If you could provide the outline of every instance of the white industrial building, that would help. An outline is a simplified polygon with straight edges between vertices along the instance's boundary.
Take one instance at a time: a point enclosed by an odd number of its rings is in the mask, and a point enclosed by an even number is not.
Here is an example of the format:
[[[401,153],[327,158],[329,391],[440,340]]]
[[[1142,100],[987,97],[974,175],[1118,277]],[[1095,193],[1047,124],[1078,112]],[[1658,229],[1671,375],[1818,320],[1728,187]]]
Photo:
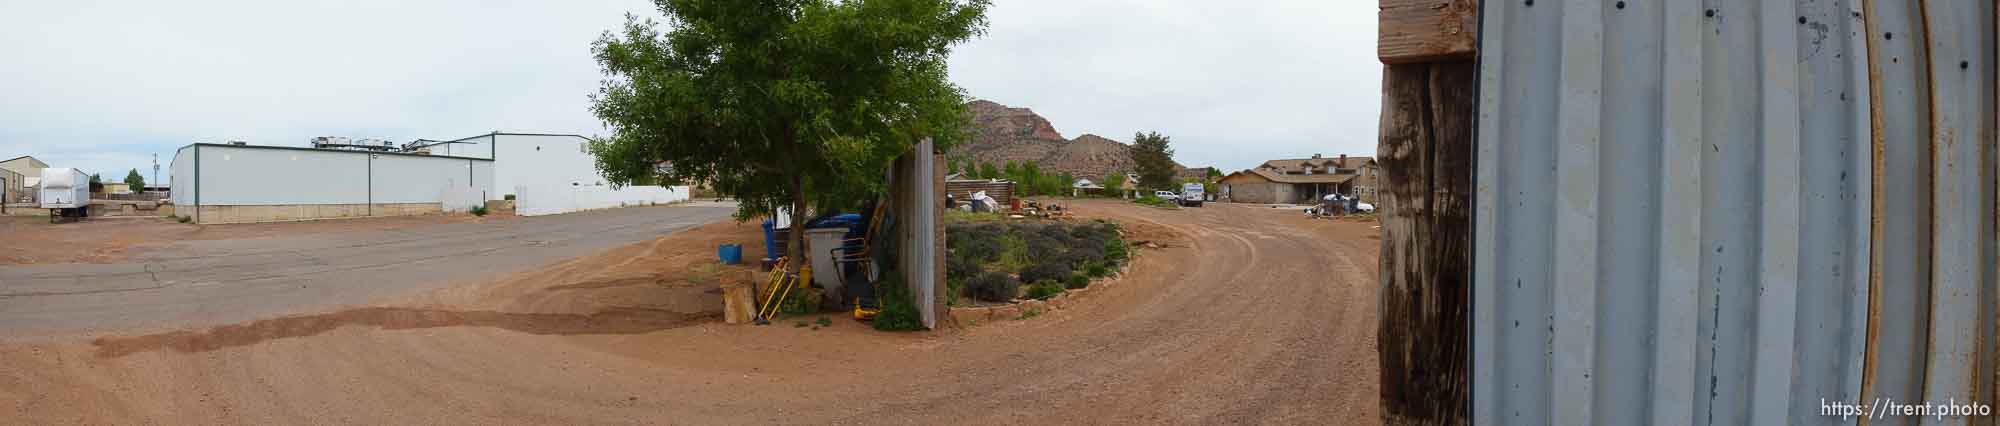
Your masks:
[[[465,210],[487,201],[514,197],[516,212],[523,215],[557,214],[590,209],[686,201],[687,187],[610,187],[596,170],[593,156],[588,151],[588,138],[576,135],[511,133],[493,133],[449,141],[418,140],[399,148],[335,149],[226,144],[194,144],[180,149],[173,158],[171,177],[176,214],[204,224],[423,214]]]

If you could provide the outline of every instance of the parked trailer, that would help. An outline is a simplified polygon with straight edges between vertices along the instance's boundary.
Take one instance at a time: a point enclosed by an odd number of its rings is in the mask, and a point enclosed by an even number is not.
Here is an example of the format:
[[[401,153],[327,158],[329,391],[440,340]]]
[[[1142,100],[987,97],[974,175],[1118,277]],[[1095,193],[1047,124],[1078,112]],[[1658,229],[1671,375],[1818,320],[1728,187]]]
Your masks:
[[[44,170],[39,187],[40,207],[49,209],[52,223],[61,217],[78,218],[87,217],[88,207],[91,202],[89,176],[76,169],[70,168],[50,168]]]

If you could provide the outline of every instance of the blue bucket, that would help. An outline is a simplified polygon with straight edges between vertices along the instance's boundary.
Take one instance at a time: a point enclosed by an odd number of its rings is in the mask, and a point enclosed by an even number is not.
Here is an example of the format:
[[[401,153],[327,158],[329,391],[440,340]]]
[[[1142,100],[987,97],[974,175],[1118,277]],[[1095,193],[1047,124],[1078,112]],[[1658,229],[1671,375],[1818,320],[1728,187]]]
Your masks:
[[[723,244],[718,247],[718,256],[723,264],[732,265],[740,264],[742,260],[742,248],[740,244]]]

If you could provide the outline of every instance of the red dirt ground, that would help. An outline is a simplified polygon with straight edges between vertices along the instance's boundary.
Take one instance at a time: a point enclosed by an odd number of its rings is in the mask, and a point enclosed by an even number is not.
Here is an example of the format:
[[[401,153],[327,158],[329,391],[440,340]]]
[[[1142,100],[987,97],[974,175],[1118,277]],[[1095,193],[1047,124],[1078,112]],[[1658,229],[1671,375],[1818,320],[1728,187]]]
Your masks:
[[[755,225],[724,222],[519,274],[359,309],[143,336],[91,336],[46,343],[0,343],[0,417],[27,423],[479,423],[908,423],[939,424],[1378,423],[1375,323],[1378,242],[1370,223],[1305,219],[1294,212],[1219,204],[1180,210],[1145,209],[1114,202],[1077,202],[1080,216],[1113,218],[1164,248],[1141,250],[1128,276],[1077,304],[1030,319],[933,332],[884,334],[836,314],[828,328],[793,327],[790,317],[764,327],[721,324],[715,282],[749,276],[746,268],[711,268],[716,242],[744,242],[746,252],[762,251]]]

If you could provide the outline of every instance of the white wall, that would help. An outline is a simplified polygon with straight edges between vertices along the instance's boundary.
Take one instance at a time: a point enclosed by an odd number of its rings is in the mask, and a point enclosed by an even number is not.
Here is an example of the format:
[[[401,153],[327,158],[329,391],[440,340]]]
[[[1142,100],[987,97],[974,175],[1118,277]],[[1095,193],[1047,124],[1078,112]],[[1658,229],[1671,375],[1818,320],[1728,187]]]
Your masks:
[[[474,187],[475,160],[434,157],[380,155],[373,159],[373,177],[372,199],[374,203],[416,203],[439,202],[445,188]]]
[[[470,188],[484,194],[493,194],[493,162],[479,159],[368,153],[363,152],[245,146],[199,145],[183,149],[177,153],[172,167],[173,197],[177,205],[193,206],[198,191],[200,205],[254,205],[440,203],[449,188]],[[199,172],[195,171],[195,150],[199,150]],[[200,173],[199,186],[193,177]]]
[[[502,134],[493,135],[495,155],[495,187],[504,189],[502,193],[494,195],[489,199],[501,199],[515,187],[569,186],[573,187],[604,186],[609,184],[596,170],[594,158],[587,150],[588,138],[571,135]]]
[[[213,145],[198,145],[200,161],[199,205],[284,205],[307,204],[363,204],[369,201],[369,159],[366,153],[317,150],[305,150]]]
[[[607,186],[523,185],[515,187],[515,192],[518,196],[516,203],[516,214],[524,216],[552,215],[586,210],[634,206],[656,205],[689,200],[689,188],[685,186],[666,188],[654,186],[636,186],[613,189]]]
[[[169,189],[172,203],[178,206],[193,206],[193,180],[194,156],[195,148],[191,145],[178,150],[170,162],[169,173]]]

